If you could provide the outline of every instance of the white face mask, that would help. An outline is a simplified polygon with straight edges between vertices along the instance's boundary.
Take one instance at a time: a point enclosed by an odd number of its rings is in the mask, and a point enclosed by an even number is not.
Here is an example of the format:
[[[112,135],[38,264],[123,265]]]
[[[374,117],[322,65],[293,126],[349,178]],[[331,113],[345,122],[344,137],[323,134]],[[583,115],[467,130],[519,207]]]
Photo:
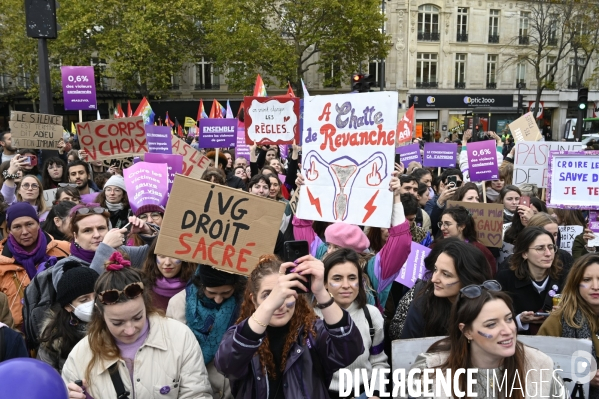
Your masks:
[[[74,315],[79,319],[84,322],[89,323],[91,320],[92,315],[94,307],[94,301],[88,301],[76,307],[71,304],[71,305],[74,309]]]

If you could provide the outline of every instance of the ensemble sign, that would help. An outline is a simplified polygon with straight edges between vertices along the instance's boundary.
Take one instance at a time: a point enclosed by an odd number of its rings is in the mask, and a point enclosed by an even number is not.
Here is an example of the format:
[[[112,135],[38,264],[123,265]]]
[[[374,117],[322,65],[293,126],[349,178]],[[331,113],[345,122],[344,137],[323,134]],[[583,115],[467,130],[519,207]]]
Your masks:
[[[9,124],[12,136],[12,146],[16,148],[41,149],[56,149],[60,140],[63,140],[63,128],[62,124],[63,118],[62,116],[23,112],[17,111],[11,111],[11,116]]]
[[[467,108],[490,107],[513,107],[513,95],[507,95],[438,95],[416,94],[411,96],[409,105],[415,108]]]
[[[215,119],[204,118],[200,119],[199,130],[199,144],[200,148],[222,148],[235,146],[238,120],[229,118]]]

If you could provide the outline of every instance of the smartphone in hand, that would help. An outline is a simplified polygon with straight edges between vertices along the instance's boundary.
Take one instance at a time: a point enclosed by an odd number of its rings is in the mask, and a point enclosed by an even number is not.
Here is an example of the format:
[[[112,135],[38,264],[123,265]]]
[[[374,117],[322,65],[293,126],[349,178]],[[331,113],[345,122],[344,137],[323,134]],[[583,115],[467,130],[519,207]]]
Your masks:
[[[395,154],[395,158],[394,162],[397,164],[401,164],[401,154]]]
[[[549,315],[549,313],[547,312],[535,312],[534,315],[536,317],[548,317]]]
[[[285,241],[284,244],[284,262],[292,262],[304,256],[309,255],[309,246],[307,241]],[[307,291],[303,291],[297,288],[293,288],[296,292],[301,293],[311,292],[311,275],[304,275],[308,282],[300,281],[307,289]],[[291,273],[291,268],[286,268],[285,274]]]
[[[530,197],[528,196],[521,196],[520,199],[519,205],[526,206],[526,207],[530,207]]]

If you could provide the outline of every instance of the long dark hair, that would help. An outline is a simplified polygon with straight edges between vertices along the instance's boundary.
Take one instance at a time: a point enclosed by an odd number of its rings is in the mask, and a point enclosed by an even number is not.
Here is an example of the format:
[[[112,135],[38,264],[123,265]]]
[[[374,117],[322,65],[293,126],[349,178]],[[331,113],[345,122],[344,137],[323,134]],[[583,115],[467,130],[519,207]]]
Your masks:
[[[39,340],[40,343],[47,343],[50,347],[55,341],[60,340],[60,358],[67,358],[69,354],[77,343],[81,340],[82,334],[75,326],[71,325],[73,314],[62,307],[60,303],[56,302],[50,309],[50,311],[47,315],[48,324],[41,334]]]
[[[533,242],[541,235],[546,235],[550,237],[553,245],[556,245],[553,235],[543,228],[541,227],[527,227],[519,234],[517,239],[514,244],[513,255],[510,259],[510,269],[515,272],[516,277],[521,280],[528,278],[532,279],[528,266],[528,262],[523,258],[523,254],[529,251],[529,249]],[[548,275],[554,280],[559,280],[562,273],[562,263],[557,252],[556,252],[551,266],[548,271]]]
[[[522,223],[520,215],[518,212],[514,212],[511,225],[505,233],[504,238],[504,242],[511,244],[515,242],[517,238],[519,233],[526,227]],[[547,209],[543,201],[535,197],[530,197],[530,205],[535,207],[539,212],[547,212]]]
[[[382,238],[382,229],[377,227],[370,227],[367,236],[369,240],[370,244],[370,250],[376,253],[380,252],[385,243]]]
[[[463,201],[464,196],[465,196],[468,191],[472,190],[477,192],[479,196],[479,203],[480,201],[480,193],[476,184],[471,182],[467,182],[462,185],[455,193],[452,199],[452,200],[457,201]]]
[[[156,284],[156,280],[162,276],[157,263],[155,250],[158,240],[154,240],[148,249],[147,255],[142,270],[143,275],[145,279],[144,282],[148,284],[152,289]],[[187,282],[192,278],[196,269],[196,265],[185,261],[181,261],[181,269],[177,277],[182,281]]]
[[[480,284],[492,278],[490,267],[483,253],[477,248],[456,238],[447,238],[436,244],[425,260],[425,267],[427,271],[424,276],[427,281],[425,288],[418,293],[417,298],[423,300],[423,316],[426,321],[424,332],[424,336],[434,336],[447,335],[447,331],[451,306],[451,302],[446,298],[440,298],[434,295],[434,285],[431,280],[439,255],[443,253],[451,258],[462,287],[472,284]]]
[[[462,234],[465,240],[471,243],[478,242],[477,237],[476,227],[474,221],[474,219],[470,213],[465,207],[461,206],[450,208],[446,208],[443,212],[441,216],[445,215],[449,215],[456,222],[457,226],[463,226]],[[443,236],[440,232],[437,242],[443,240]]]
[[[72,237],[67,237],[64,233],[59,230],[54,221],[54,218],[57,217],[63,221],[68,217],[71,209],[77,205],[73,202],[69,201],[62,201],[57,204],[53,206],[48,214],[46,219],[41,226],[42,230],[58,240],[63,239],[69,239]]]
[[[355,300],[354,299],[360,310],[367,305],[367,297],[364,285],[363,272],[360,263],[360,257],[353,249],[339,248],[324,259],[324,282],[328,282],[328,276],[331,269],[335,266],[346,262],[351,263],[356,267],[358,280],[358,294]]]
[[[481,312],[484,305],[493,300],[503,300],[514,316],[512,301],[509,295],[501,291],[490,291],[483,288],[482,295],[477,298],[467,298],[460,295],[451,309],[449,328],[449,337],[436,342],[428,349],[428,353],[449,352],[448,358],[439,368],[443,370],[452,370],[453,374],[457,370],[465,368],[474,368],[471,359],[470,346],[466,337],[458,326],[463,323],[465,329],[469,328]],[[505,373],[508,383],[502,385],[500,392],[504,393],[501,397],[509,397],[515,399],[523,399],[522,393],[524,389],[520,378],[525,372],[525,360],[524,345],[516,340],[514,335],[516,350],[513,356],[504,358],[501,366]],[[465,375],[460,375],[459,380],[459,387],[465,392],[467,382]],[[511,396],[507,394],[509,389],[513,390]],[[518,386],[512,386],[517,379]]]
[[[56,186],[58,182],[64,183],[68,182],[68,173],[67,164],[61,159],[57,157],[51,157],[44,163],[42,173],[42,185],[44,189],[51,189]],[[59,181],[57,182],[52,179],[49,174],[48,168],[53,165],[57,165],[62,166],[62,175]]]

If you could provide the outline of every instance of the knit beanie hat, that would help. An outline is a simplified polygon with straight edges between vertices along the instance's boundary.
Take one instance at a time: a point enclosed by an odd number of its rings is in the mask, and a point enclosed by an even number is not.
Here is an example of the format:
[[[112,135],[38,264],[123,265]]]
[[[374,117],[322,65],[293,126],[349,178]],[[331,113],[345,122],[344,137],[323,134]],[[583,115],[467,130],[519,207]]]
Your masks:
[[[219,287],[225,285],[234,285],[236,281],[236,275],[219,270],[208,265],[204,265],[200,264],[198,268],[198,275],[199,275],[203,285],[206,287]]]
[[[56,300],[63,307],[69,304],[80,296],[94,292],[94,286],[99,276],[97,272],[89,267],[84,266],[80,263],[75,261],[67,261],[63,267],[63,273],[56,287]]]
[[[164,214],[166,210],[162,207],[158,205],[152,204],[148,204],[140,207],[138,209],[135,213],[135,216],[138,217],[142,214],[150,212],[158,212]]]
[[[358,226],[340,222],[333,224],[326,228],[325,235],[326,242],[347,249],[352,249],[358,253],[364,253],[371,246],[368,238]]]
[[[123,190],[123,191],[127,191],[125,186],[125,182],[123,177],[115,174],[108,179],[104,185],[104,189],[109,186],[114,186],[119,188]]]
[[[7,226],[10,229],[12,222],[16,219],[20,217],[30,217],[39,223],[37,212],[33,206],[27,202],[16,202],[9,206],[6,212]]]

